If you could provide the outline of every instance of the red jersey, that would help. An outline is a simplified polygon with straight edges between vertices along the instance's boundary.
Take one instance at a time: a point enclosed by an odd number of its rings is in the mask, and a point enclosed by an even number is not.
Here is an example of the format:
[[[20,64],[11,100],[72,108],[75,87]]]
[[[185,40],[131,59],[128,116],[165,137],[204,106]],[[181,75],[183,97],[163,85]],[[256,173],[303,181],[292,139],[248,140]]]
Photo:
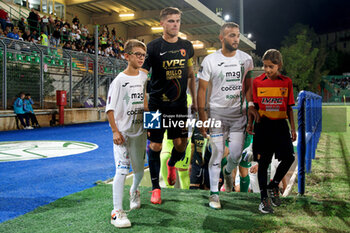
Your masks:
[[[280,75],[274,80],[269,79],[264,73],[254,79],[253,84],[253,101],[259,105],[259,113],[260,117],[266,117],[272,120],[284,119],[288,118],[287,112],[288,106],[295,105],[293,93],[293,88],[291,79],[285,76]]]
[[[1,9],[0,10],[0,19],[2,19],[6,20],[8,15],[8,14],[5,10]]]

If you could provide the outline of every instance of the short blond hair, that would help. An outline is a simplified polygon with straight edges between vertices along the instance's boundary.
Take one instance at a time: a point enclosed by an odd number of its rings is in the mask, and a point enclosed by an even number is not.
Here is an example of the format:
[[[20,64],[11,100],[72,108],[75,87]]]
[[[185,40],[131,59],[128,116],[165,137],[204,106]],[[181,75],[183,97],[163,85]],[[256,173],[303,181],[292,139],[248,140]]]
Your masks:
[[[222,35],[224,34],[224,30],[227,28],[238,28],[239,30],[239,25],[233,22],[227,22],[223,24],[220,29],[220,34]]]
[[[138,47],[139,47],[145,50],[146,51],[147,51],[147,47],[146,46],[143,42],[136,39],[132,39],[128,40],[125,44],[124,48],[124,52],[129,54],[131,53],[133,48]]]
[[[167,17],[165,16],[176,14],[176,15],[180,15],[180,17],[182,13],[178,8],[174,7],[168,7],[163,9],[162,9],[160,13],[160,21],[165,20],[163,19]]]

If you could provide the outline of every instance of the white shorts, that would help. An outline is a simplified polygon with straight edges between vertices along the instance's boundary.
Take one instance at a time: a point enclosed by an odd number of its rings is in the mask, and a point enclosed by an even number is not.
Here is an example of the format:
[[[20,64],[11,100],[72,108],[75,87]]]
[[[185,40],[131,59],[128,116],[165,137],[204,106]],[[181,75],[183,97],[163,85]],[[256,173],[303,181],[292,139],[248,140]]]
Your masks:
[[[116,166],[116,172],[120,172],[124,175],[127,175],[130,171],[131,165],[134,172],[138,172],[142,169],[143,171],[144,167],[146,148],[146,132],[145,132],[139,136],[133,137],[128,137],[123,135],[125,139],[125,143],[123,145],[119,145],[113,144],[115,164]]]

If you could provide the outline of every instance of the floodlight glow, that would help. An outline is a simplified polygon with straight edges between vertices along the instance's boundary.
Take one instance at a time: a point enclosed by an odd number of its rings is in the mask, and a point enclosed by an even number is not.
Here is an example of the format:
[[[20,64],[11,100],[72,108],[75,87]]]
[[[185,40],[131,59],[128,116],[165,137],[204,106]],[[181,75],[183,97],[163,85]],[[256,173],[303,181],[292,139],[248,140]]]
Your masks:
[[[163,30],[163,27],[151,27],[151,29],[155,31],[159,30]]]
[[[224,17],[224,20],[227,21],[231,18],[230,17],[227,13]]]
[[[136,14],[132,13],[122,13],[124,14],[119,14],[119,17],[132,17]]]

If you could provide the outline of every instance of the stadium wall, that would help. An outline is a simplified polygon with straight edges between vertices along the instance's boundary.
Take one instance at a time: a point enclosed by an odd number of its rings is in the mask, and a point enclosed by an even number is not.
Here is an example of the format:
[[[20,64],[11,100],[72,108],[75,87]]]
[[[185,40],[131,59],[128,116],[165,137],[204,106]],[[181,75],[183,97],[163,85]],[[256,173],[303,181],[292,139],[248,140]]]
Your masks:
[[[107,121],[106,115],[104,112],[104,108],[74,108],[70,109],[66,108],[64,114],[64,121],[65,125],[70,124],[87,123],[92,122]],[[0,131],[17,130],[16,121],[14,115],[9,117],[0,117]],[[36,115],[39,123],[42,127],[49,127],[52,114],[40,115],[38,113],[42,112],[55,111],[59,111],[56,109],[47,109],[43,110],[35,110]],[[4,111],[0,111],[0,115],[11,114],[14,112],[11,110]],[[56,118],[58,121],[58,114],[56,114]]]

